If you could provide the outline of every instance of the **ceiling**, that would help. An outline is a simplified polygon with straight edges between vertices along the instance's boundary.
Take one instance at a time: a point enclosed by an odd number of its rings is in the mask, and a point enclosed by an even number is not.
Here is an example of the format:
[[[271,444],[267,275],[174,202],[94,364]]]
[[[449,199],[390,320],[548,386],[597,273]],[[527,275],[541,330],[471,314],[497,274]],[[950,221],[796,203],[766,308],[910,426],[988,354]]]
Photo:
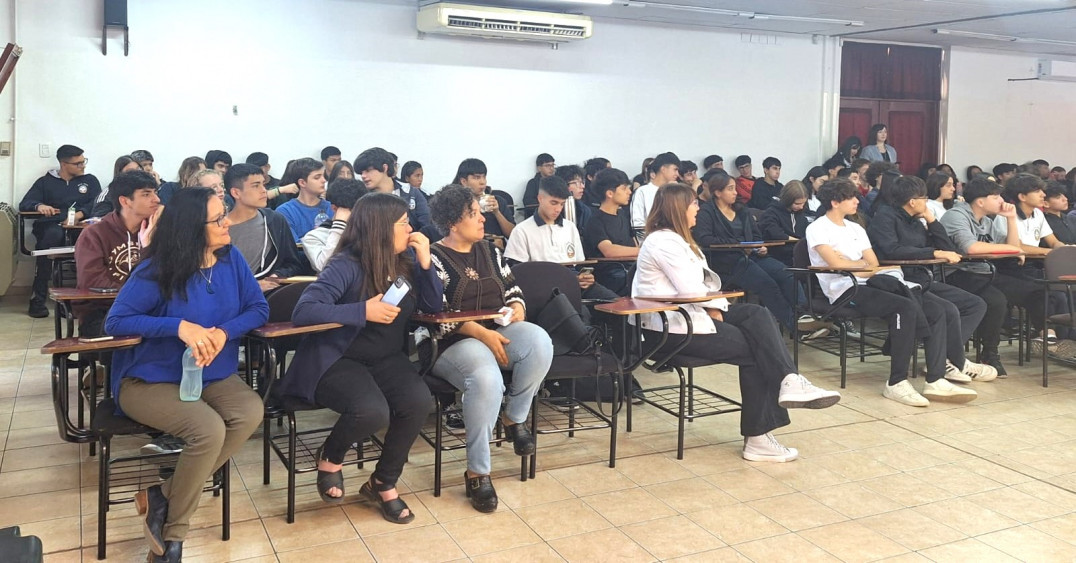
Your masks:
[[[585,4],[567,0],[454,0],[458,2],[587,14],[592,17],[633,21],[734,29],[746,31],[834,36],[865,40],[966,47],[1068,57],[1076,57],[1076,0],[686,0],[618,0],[611,6]],[[1053,44],[1025,41],[1005,41],[934,33],[937,28],[1029,39],[1061,41],[1069,44]],[[766,15],[863,21],[863,26],[851,26],[834,23],[764,19]],[[706,13],[706,9],[732,10],[757,14],[757,18],[717,13]]]

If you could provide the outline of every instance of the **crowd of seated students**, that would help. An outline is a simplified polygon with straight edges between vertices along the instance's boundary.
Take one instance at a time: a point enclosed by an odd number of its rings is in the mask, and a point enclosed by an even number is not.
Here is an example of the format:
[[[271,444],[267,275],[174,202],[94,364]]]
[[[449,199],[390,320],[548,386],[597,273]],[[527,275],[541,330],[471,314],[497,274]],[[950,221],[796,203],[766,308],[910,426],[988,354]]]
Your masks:
[[[341,417],[318,454],[318,493],[329,503],[345,497],[339,468],[350,445],[386,427],[384,455],[360,494],[376,502],[386,520],[405,524],[415,517],[394,490],[408,452],[430,408],[430,394],[402,351],[411,313],[510,308],[512,322],[502,327],[490,321],[442,324],[435,330],[442,351],[431,371],[461,391],[467,450],[466,490],[476,511],[497,509],[488,439],[498,418],[518,455],[533,453],[535,443],[524,422],[551,362],[552,344],[546,331],[526,321],[525,303],[509,266],[530,260],[569,263],[600,257],[599,263],[576,271],[583,298],[600,300],[713,291],[730,284],[750,289],[763,306],[719,300],[685,307],[695,329],[688,354],[741,368],[743,458],[756,461],[791,461],[799,453],[778,443],[771,431],[789,423],[787,408],[824,408],[840,400],[839,394],[816,387],[796,371],[780,331],[803,321],[792,312],[806,297],[789,271],[794,243],[805,242],[812,265],[857,270],[853,280],[837,274],[817,275],[824,295],[834,303],[856,288],[855,308],[887,320],[890,372],[882,396],[911,406],[974,400],[976,393],[968,384],[1006,375],[997,347],[1011,304],[1027,307],[1039,344],[1064,357],[1076,356],[1075,334],[1044,332],[1044,316],[1069,310],[1061,292],[1052,292],[1044,308],[1041,268],[1016,258],[996,262],[997,273],[965,256],[998,251],[1040,256],[1076,240],[1076,211],[1070,210],[1073,174],[1043,161],[995,165],[990,176],[974,165],[962,184],[946,164],[927,167],[924,180],[900,174],[886,126],[874,126],[865,147],[852,136],[833,157],[784,186],[779,158],[763,159],[763,176],[754,178],[750,155],[736,157],[737,177],[725,172],[721,156],[706,156],[702,169],[668,151],[648,159],[634,181],[604,158],[558,167],[550,154],[540,154],[518,210],[506,193],[490,189],[485,162],[472,157],[461,162],[452,183],[427,197],[421,165],[374,146],[349,163],[330,145],[315,158],[291,159],[279,180],[271,176],[268,155],[256,151],[236,165],[224,150],[184,159],[174,182],[162,182],[148,150],[117,158],[107,193],[85,169],[85,154],[66,144],[56,153],[61,166],[36,181],[19,207],[42,215],[33,226],[39,249],[59,245],[67,238],[60,221],[98,218],[76,238],[77,287],[120,289],[112,309],[78,303],[79,334],[139,334],[145,342],[116,356],[113,382],[119,408],[138,421],[175,435],[183,464],[163,486],[139,493],[155,560],[171,561],[181,546],[201,482],[253,432],[251,395],[234,384],[238,339],[265,320],[265,294],[277,288],[279,278],[319,273],[292,315],[296,325],[338,321],[344,327],[303,342],[279,392],[336,411]],[[174,396],[183,348],[189,348],[205,375],[202,401],[183,402]],[[879,260],[915,260],[943,258],[949,267],[944,283],[914,267],[882,267]],[[52,261],[38,259],[30,316],[48,316],[44,304]],[[921,393],[907,379],[910,361],[919,340],[925,341],[926,380]],[[397,277],[414,289],[396,306],[380,300]],[[975,334],[982,345],[982,365],[966,358],[963,345]],[[674,315],[665,349],[678,345],[687,329]],[[787,241],[783,247],[711,249],[756,241]],[[661,326],[656,317],[641,318],[644,335]]]

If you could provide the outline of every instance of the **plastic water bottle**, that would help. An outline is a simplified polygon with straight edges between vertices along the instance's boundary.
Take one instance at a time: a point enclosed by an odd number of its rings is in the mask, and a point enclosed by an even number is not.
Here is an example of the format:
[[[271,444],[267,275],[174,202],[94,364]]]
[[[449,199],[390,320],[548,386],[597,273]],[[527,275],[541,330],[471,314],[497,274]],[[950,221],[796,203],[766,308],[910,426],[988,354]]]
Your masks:
[[[77,212],[76,208],[75,203],[73,203],[68,210],[66,220],[66,224],[69,226],[75,226],[77,222],[76,217]]]
[[[179,396],[182,401],[194,401],[199,400],[202,390],[202,376],[203,368],[198,366],[190,348],[187,348],[182,357],[182,377],[179,388]]]
[[[313,227],[317,228],[319,227],[330,219],[329,215],[322,211],[317,214],[315,218]]]

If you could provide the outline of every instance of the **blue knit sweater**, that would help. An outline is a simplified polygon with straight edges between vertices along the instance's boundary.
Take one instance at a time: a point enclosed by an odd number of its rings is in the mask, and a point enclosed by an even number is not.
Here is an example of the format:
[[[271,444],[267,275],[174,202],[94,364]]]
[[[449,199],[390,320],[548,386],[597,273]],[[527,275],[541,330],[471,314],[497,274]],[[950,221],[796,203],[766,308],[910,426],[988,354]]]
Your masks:
[[[218,326],[228,334],[228,341],[212,363],[203,368],[203,383],[208,384],[228,377],[237,372],[239,340],[246,333],[265,324],[269,313],[268,305],[254,277],[239,251],[233,247],[206,273],[211,285],[200,275],[193,276],[186,284],[187,300],[175,295],[166,302],[154,277],[157,268],[153,259],[140,263],[118,294],[105,323],[106,333],[113,335],[139,335],[144,339],[138,346],[113,353],[112,388],[118,409],[119,384],[124,377],[132,377],[153,383],[179,383],[182,373],[181,359],[186,347],[178,337],[179,323],[184,320],[209,328]]]

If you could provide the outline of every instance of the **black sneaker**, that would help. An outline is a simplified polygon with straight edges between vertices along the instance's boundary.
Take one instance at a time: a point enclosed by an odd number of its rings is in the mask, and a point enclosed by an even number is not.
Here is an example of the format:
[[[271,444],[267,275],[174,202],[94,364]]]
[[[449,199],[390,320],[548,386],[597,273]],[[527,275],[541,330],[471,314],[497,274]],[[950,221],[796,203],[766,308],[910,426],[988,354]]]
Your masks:
[[[146,444],[142,446],[141,450],[146,454],[155,453],[162,454],[182,452],[185,445],[185,441],[168,434],[163,434],[158,436]]]
[[[45,318],[49,317],[50,313],[48,308],[44,302],[33,300],[31,300],[29,304],[28,315],[32,318]]]
[[[992,367],[997,371],[997,378],[1007,378],[1007,373],[998,356],[993,356],[991,357],[985,357],[983,363]]]
[[[458,411],[453,412],[448,412],[444,414],[444,426],[450,434],[457,435],[466,435],[466,430],[462,413]]]
[[[564,413],[580,410],[577,401],[564,397],[550,397],[544,400],[545,404],[546,404],[555,410]]]

